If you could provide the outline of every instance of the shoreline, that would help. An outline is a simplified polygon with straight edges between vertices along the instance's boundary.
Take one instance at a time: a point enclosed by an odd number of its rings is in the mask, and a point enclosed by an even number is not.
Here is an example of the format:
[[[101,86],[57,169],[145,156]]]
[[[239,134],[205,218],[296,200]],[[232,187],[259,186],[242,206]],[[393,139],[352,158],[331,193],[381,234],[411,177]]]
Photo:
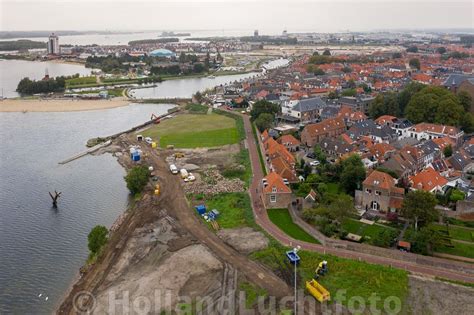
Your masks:
[[[50,100],[40,99],[29,99],[25,100],[21,99],[10,99],[0,100],[0,112],[62,112],[83,111],[107,109],[127,106],[134,102],[130,100],[122,97],[106,100],[84,100],[62,99],[54,99]]]

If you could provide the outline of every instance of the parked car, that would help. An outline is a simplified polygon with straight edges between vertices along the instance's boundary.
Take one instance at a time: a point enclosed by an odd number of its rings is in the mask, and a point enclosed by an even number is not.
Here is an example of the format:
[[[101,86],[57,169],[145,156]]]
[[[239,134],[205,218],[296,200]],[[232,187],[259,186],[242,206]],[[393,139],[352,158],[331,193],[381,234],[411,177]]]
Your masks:
[[[178,168],[175,166],[177,165],[171,164],[170,167],[169,167],[172,174],[178,174]]]
[[[194,175],[191,173],[189,173],[188,177],[187,177],[183,180],[186,182],[191,182],[195,180],[196,179]]]
[[[305,156],[311,159],[315,159],[316,157],[315,153],[314,152],[310,152]]]
[[[311,164],[309,165],[314,167],[319,165],[321,163],[319,161],[315,160],[316,161],[312,161],[309,163]]]
[[[184,169],[184,168],[180,170],[181,177],[184,179],[186,179],[189,175],[189,174],[186,169]]]

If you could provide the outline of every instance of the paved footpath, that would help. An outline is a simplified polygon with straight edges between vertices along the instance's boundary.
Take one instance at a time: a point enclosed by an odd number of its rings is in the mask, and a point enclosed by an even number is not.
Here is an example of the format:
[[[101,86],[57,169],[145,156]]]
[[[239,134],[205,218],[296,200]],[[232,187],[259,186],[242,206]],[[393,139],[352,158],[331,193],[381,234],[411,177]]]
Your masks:
[[[244,126],[251,163],[253,173],[253,177],[250,189],[250,193],[254,214],[257,224],[265,230],[276,239],[285,245],[294,247],[298,245],[305,250],[328,254],[377,264],[386,265],[409,271],[413,273],[417,273],[435,277],[440,277],[452,280],[474,283],[474,274],[469,274],[457,271],[434,267],[401,260],[393,259],[336,248],[328,247],[321,245],[304,242],[293,239],[287,235],[271,222],[269,218],[257,191],[263,177],[263,173],[260,162],[257,147],[250,120],[249,115],[242,115],[244,122]]]

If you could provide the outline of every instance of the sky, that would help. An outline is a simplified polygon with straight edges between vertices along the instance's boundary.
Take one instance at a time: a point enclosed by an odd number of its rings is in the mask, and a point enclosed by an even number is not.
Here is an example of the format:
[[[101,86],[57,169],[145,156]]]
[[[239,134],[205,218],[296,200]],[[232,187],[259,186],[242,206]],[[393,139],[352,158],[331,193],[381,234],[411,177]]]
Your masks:
[[[450,1],[406,0],[367,0],[363,1],[353,0],[289,0],[285,1],[259,0],[206,0],[98,0],[0,0],[0,31],[13,30],[23,31],[36,30],[205,30],[214,30],[257,29],[271,33],[280,32],[286,28],[288,32],[309,31],[320,32],[365,31],[387,29],[417,29],[474,28],[474,11],[473,1],[459,0]]]

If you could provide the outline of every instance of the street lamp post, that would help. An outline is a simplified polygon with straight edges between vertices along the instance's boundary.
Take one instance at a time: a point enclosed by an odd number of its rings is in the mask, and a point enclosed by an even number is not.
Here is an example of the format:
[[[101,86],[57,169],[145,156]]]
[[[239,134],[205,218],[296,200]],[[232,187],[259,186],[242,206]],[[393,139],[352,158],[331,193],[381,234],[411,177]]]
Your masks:
[[[296,247],[292,249],[294,250],[286,252],[286,255],[289,260],[294,266],[294,315],[298,314],[297,313],[297,265],[300,261],[300,257],[297,253],[300,249],[301,248],[299,245]]]

